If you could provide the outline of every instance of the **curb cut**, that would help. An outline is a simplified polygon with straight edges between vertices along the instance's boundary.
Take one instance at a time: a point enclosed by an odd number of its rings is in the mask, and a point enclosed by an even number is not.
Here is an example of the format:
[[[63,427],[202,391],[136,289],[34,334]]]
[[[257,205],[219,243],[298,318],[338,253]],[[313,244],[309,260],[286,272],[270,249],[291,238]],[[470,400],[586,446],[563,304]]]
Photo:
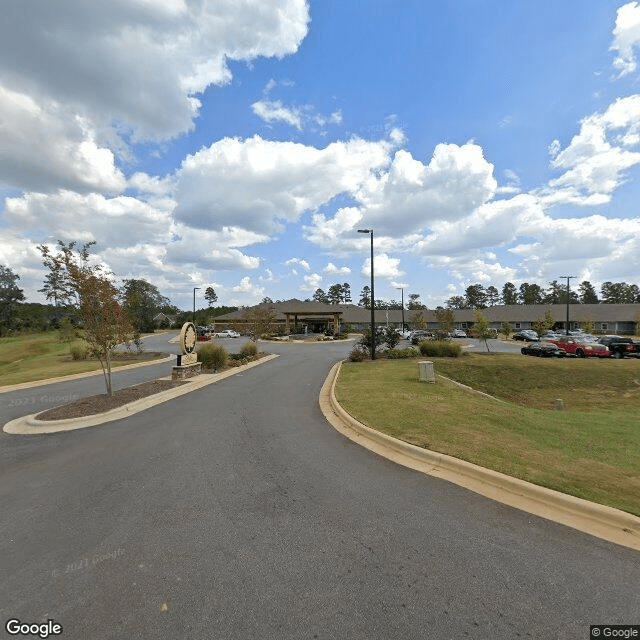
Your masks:
[[[175,388],[140,399],[103,413],[77,418],[58,420],[43,421],[35,419],[38,414],[31,414],[13,420],[5,424],[3,428],[4,432],[10,434],[28,435],[54,433],[79,429],[98,425],[130,416],[156,405],[196,390],[279,357],[277,354],[271,354],[259,360],[216,374],[203,374],[201,377]]]
[[[501,503],[573,528],[602,539],[636,550],[640,551],[640,518],[626,512],[555,491],[449,456],[415,446],[372,429],[359,422],[342,408],[335,397],[335,386],[342,362],[333,366],[322,387],[319,402],[325,417],[336,430],[354,442],[386,458],[404,466],[451,482]]]

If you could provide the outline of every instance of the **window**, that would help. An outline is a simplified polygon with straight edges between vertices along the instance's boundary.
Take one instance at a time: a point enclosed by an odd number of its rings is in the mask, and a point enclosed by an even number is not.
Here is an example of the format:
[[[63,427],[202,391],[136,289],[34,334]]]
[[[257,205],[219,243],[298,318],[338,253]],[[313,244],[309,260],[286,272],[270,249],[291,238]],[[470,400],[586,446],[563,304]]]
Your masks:
[[[521,323],[518,322],[514,323],[515,330],[516,329],[520,329],[521,327]]]

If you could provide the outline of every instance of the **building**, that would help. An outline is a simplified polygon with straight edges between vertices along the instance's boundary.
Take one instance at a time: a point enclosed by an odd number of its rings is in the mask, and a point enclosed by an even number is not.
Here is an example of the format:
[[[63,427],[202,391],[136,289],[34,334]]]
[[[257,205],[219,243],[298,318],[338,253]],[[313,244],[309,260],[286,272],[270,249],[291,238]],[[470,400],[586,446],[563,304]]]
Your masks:
[[[293,299],[288,301],[262,303],[253,307],[242,309],[214,318],[215,330],[230,328],[242,331],[242,327],[249,322],[245,316],[251,311],[271,316],[274,332],[289,334],[321,333],[330,328],[336,333],[343,331],[362,331],[370,326],[371,314],[369,309],[351,304],[334,305]],[[640,304],[569,304],[569,329],[576,329],[589,325],[595,333],[602,333],[634,335],[640,323]],[[567,309],[564,304],[502,305],[480,310],[489,321],[490,327],[500,330],[503,323],[509,323],[513,330],[529,329],[549,311],[554,321],[554,328],[565,330]],[[404,324],[410,329],[423,328],[431,331],[440,327],[433,310],[410,310],[404,309]],[[391,326],[398,329],[402,327],[403,311],[396,309],[376,309],[374,313],[376,326]],[[473,328],[475,310],[470,309],[453,310],[456,328],[468,330]]]

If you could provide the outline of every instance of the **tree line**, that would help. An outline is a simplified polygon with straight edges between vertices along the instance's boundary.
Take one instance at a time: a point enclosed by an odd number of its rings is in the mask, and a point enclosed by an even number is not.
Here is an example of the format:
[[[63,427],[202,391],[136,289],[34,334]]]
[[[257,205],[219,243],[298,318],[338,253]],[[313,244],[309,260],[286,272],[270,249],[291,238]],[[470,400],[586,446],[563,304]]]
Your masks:
[[[567,304],[606,304],[623,304],[640,303],[640,289],[637,285],[624,282],[604,282],[600,288],[600,297],[593,285],[587,280],[581,282],[576,289],[567,286],[554,279],[545,290],[538,284],[526,282],[517,287],[511,282],[505,283],[500,291],[492,285],[485,288],[480,284],[474,284],[467,287],[464,294],[450,297],[445,303],[447,308],[456,309],[481,309],[498,305]]]

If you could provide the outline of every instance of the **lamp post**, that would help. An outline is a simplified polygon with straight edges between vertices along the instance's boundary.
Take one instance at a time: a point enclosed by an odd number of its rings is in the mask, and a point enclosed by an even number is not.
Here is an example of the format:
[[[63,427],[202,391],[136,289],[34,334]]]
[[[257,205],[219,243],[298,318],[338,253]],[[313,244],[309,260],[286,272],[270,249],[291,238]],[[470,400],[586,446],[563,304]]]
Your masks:
[[[195,298],[196,294],[195,292],[201,288],[199,287],[194,287],[193,290],[193,324],[195,325],[196,320],[195,313]]]
[[[375,303],[374,290],[374,251],[373,246],[374,232],[372,228],[370,229],[358,229],[357,233],[366,233],[370,234],[371,250],[370,248],[371,254],[370,264],[371,270],[371,290],[370,297],[371,319],[371,359],[375,361],[375,324],[374,307]]]
[[[404,287],[396,287],[396,289],[400,289],[401,291],[401,299],[402,319],[402,330],[404,333],[405,329],[405,325],[404,306],[404,297],[403,295]]]
[[[565,335],[569,336],[569,313],[570,291],[570,279],[576,278],[574,276],[559,276],[562,278],[566,278],[567,280],[566,306],[566,326]]]

